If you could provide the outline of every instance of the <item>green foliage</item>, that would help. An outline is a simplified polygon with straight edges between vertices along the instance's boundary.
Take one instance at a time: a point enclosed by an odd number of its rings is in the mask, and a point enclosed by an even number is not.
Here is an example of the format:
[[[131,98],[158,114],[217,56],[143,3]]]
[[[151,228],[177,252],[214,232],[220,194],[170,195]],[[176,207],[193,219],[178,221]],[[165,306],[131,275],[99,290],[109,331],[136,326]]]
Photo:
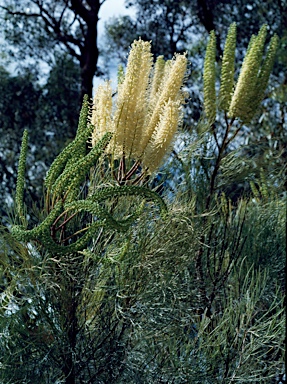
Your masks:
[[[267,383],[282,371],[284,356],[284,309],[283,272],[278,279],[273,268],[284,269],[282,233],[284,229],[284,215],[270,215],[279,199],[267,205],[259,202],[257,207],[251,202],[242,201],[237,209],[225,199],[218,201],[217,212],[209,215],[206,223],[195,214],[195,205],[190,201],[184,203],[181,198],[173,204],[168,220],[157,224],[150,230],[147,215],[145,227],[137,228],[135,241],[129,243],[122,257],[114,248],[117,244],[112,245],[111,265],[118,269],[117,279],[121,278],[119,286],[118,310],[120,315],[131,320],[134,324],[126,370],[120,383],[131,379],[136,382],[193,382],[197,383],[208,382],[230,383],[234,380],[244,383],[250,379]],[[203,287],[207,296],[207,306],[203,316],[198,316],[200,288],[196,276],[196,256],[201,247],[200,238],[204,233],[203,274]],[[277,259],[276,264],[266,256],[264,267],[260,262],[253,264],[256,252],[263,254],[264,238],[269,230],[268,243],[273,245]],[[278,234],[279,244],[272,235],[271,226]],[[267,231],[263,234],[262,218]],[[126,300],[130,302],[132,307],[126,307]],[[281,212],[278,206],[277,214]]]
[[[86,98],[83,104],[76,138],[55,160],[46,179],[46,206],[30,221],[38,220],[38,225],[30,229],[31,224],[23,216],[22,225],[13,225],[10,234],[3,230],[1,241],[6,242],[7,246],[4,250],[1,270],[4,286],[3,305],[0,316],[0,322],[6,330],[5,339],[1,345],[1,353],[5,350],[5,358],[0,370],[1,379],[16,382],[30,381],[33,376],[33,383],[75,380],[75,377],[85,381],[93,380],[97,377],[115,377],[114,371],[122,360],[123,352],[113,347],[126,342],[121,340],[131,326],[124,319],[119,320],[113,304],[117,293],[111,272],[107,267],[110,259],[109,249],[112,238],[119,243],[117,250],[124,257],[135,223],[139,221],[145,208],[153,202],[159,205],[161,214],[166,215],[166,205],[158,194],[143,186],[129,185],[129,178],[124,186],[117,186],[110,182],[106,185],[103,176],[91,171],[92,168],[99,169],[106,161],[103,153],[112,136],[109,132],[87,153],[83,154],[83,148],[91,135],[90,108]],[[21,209],[15,214],[24,214],[24,187],[25,151],[27,147],[27,132],[25,132],[20,158],[17,197]],[[6,369],[18,359],[22,362],[13,373]],[[26,251],[24,255],[18,251],[18,247]],[[24,348],[26,358],[22,359],[21,355]],[[106,356],[105,364],[102,353]],[[106,373],[102,372],[103,365]],[[101,331],[95,333],[96,328]],[[99,354],[96,359],[96,350]]]

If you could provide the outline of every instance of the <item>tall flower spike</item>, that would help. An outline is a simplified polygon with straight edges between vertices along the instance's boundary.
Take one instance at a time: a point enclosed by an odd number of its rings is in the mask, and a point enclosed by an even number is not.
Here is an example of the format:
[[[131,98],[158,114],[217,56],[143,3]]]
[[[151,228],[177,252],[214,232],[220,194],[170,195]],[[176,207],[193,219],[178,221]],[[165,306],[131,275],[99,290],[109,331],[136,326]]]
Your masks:
[[[151,43],[138,40],[133,43],[128,59],[126,74],[118,93],[117,107],[115,112],[114,119],[115,133],[112,141],[115,148],[128,157],[136,157],[138,153],[138,147],[146,114],[147,102],[147,90],[152,64]]]
[[[99,140],[103,137],[105,133],[109,132],[113,132],[112,120],[111,116],[112,112],[112,92],[111,83],[108,81],[99,86],[95,94],[93,102],[93,109],[92,113],[91,122],[95,127],[95,128],[92,134],[92,146],[94,147]]]
[[[148,168],[148,173],[152,173],[160,166],[167,151],[170,146],[174,136],[179,124],[180,108],[180,101],[175,101],[169,100],[165,105],[158,124],[152,137],[144,153],[143,162],[144,167]]]
[[[204,64],[204,72],[203,76],[204,84],[204,107],[207,119],[211,125],[215,121],[216,113],[216,102],[215,79],[215,72],[216,50],[216,39],[215,32],[211,30],[209,42],[207,46],[205,59]]]
[[[158,56],[154,68],[152,80],[150,94],[150,104],[155,105],[156,101],[156,98],[158,93],[164,76],[165,62],[164,57],[162,56]]]
[[[28,131],[24,130],[21,147],[20,155],[19,159],[18,170],[16,188],[16,194],[15,198],[16,206],[16,212],[24,225],[26,221],[24,215],[24,194],[25,174],[26,162],[28,146]]]
[[[266,24],[260,30],[258,36],[252,38],[242,65],[240,73],[234,93],[231,102],[229,110],[229,115],[232,117],[238,117],[245,123],[249,122],[253,116],[254,112],[253,106],[253,99],[257,82],[257,78],[262,59],[263,52],[267,31]]]
[[[187,66],[187,60],[186,55],[179,55],[178,53],[170,63],[166,63],[166,66],[168,66],[167,74],[164,76],[156,104],[157,105],[152,105],[150,101],[149,110],[153,111],[149,118],[149,120],[146,125],[145,132],[144,130],[141,145],[141,156],[142,156],[160,120],[161,115],[166,104],[169,100],[174,101],[180,100],[183,101],[183,95],[181,89],[183,84]]]
[[[225,111],[228,111],[232,97],[234,81],[234,70],[235,60],[236,38],[236,23],[232,23],[230,27],[227,36],[225,44],[222,63],[221,76],[221,80],[219,96],[219,108]]]
[[[77,131],[76,136],[77,139],[82,136],[83,132],[86,130],[90,115],[90,106],[89,99],[88,95],[84,95],[83,101],[80,113]],[[80,158],[84,157],[86,153],[86,141],[82,141],[82,145],[78,145],[73,148],[75,157]],[[67,163],[67,167],[71,161],[72,163],[73,159],[70,158]]]
[[[254,96],[254,109],[255,111],[258,107],[264,96],[264,95],[268,82],[274,63],[277,49],[279,43],[279,39],[277,35],[274,35],[271,39],[266,56],[261,69],[260,68],[259,77],[258,75],[256,90]]]

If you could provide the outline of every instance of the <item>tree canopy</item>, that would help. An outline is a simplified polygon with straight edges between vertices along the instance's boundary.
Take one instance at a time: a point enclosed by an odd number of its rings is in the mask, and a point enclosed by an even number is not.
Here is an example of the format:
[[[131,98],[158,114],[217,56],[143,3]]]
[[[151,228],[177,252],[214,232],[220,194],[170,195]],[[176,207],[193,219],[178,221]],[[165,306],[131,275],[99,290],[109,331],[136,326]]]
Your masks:
[[[4,32],[5,38],[16,49],[12,51],[14,55],[24,59],[31,57],[50,61],[57,49],[62,49],[74,58],[79,65],[81,78],[81,100],[85,94],[92,95],[92,82],[96,72],[99,52],[98,51],[97,32],[98,14],[101,6],[105,0],[92,0],[83,2],[79,0],[64,1],[64,0],[59,1],[49,0],[44,3],[40,0],[25,0],[25,2],[12,1],[8,0],[1,7],[5,24]]]

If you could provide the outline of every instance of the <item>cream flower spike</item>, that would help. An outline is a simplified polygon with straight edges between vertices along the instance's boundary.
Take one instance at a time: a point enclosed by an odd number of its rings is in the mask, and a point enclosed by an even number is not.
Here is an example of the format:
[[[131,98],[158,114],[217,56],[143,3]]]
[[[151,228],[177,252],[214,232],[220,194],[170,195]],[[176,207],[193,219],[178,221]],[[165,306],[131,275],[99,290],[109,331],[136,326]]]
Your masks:
[[[174,101],[181,100],[182,104],[184,98],[181,89],[183,84],[186,71],[187,67],[187,59],[185,54],[181,55],[177,54],[172,61],[168,64],[168,68],[167,73],[164,77],[163,81],[161,85],[156,105],[150,105],[150,109],[152,113],[148,122],[147,123],[141,144],[141,153],[143,154],[159,122],[163,109],[165,105],[169,100]]]
[[[125,73],[121,69],[120,79],[115,97],[115,107],[112,106],[112,93],[110,83],[106,83],[98,88],[95,95],[91,122],[96,126],[92,136],[93,147],[105,132],[113,132],[112,140],[106,150],[106,154],[111,154],[110,160],[120,160],[120,166],[116,165],[118,172],[117,181],[124,182],[134,174],[138,168],[144,167],[151,174],[161,163],[167,150],[170,146],[173,137],[181,119],[181,106],[184,102],[185,95],[182,89],[185,77],[187,65],[187,59],[186,54],[176,54],[173,59],[165,62],[162,55],[158,57],[154,66],[151,51],[151,43],[140,39],[133,42],[128,58],[127,67]]]
[[[119,89],[117,102],[117,106],[114,117],[115,132],[114,139],[114,145],[117,153],[118,151],[128,157],[136,157],[138,150],[138,144],[142,135],[142,131],[146,114],[147,104],[147,91],[152,64],[151,46],[150,42],[145,42],[140,39],[134,42],[129,55],[125,77]]]
[[[241,69],[229,109],[229,115],[232,117],[239,117],[244,123],[248,123],[252,118],[254,107],[253,103],[255,95],[256,86],[260,69],[267,32],[267,27],[265,24],[260,30],[257,36],[251,38]]]
[[[150,95],[149,97],[151,106],[156,104],[156,102],[159,90],[163,80],[165,72],[166,63],[164,59],[164,56],[158,56],[154,67],[152,80],[150,90]]]
[[[114,130],[112,126],[112,92],[111,83],[108,81],[99,86],[95,94],[93,102],[93,107],[91,119],[91,123],[95,126],[95,128],[92,134],[92,146],[94,146],[103,136],[107,132],[113,132]]]
[[[170,98],[164,107],[159,122],[151,139],[146,148],[143,159],[143,164],[147,169],[147,173],[153,173],[161,164],[171,144],[179,124],[181,120],[181,107],[179,101],[172,101]]]

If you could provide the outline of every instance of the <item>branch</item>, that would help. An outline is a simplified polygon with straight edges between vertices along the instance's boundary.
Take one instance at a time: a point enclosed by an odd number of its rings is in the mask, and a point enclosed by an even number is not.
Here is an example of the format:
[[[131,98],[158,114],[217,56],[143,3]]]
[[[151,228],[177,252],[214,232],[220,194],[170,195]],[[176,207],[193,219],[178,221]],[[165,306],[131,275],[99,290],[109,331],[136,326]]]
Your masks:
[[[217,146],[218,150],[220,150],[220,146],[218,140],[215,128],[215,124],[213,122],[211,129],[212,127],[212,132]]]
[[[7,12],[10,15],[16,15],[28,17],[41,17],[41,14],[37,13],[29,13],[17,11],[12,11],[8,8],[4,6],[0,5],[0,8]]]
[[[226,145],[227,147],[231,141],[235,138],[241,129],[242,127],[242,125],[240,125],[236,130],[232,136],[227,140]]]
[[[68,1],[66,0],[65,3],[65,5],[61,13],[60,17],[58,21],[59,26],[60,25],[62,21],[62,19],[66,10],[68,7]]]
[[[37,18],[41,18],[44,22],[46,31],[50,34],[53,32],[56,34],[58,41],[64,44],[68,50],[71,55],[75,57],[79,60],[80,56],[71,45],[77,46],[81,51],[82,45],[79,39],[77,39],[72,35],[62,31],[60,26],[64,13],[67,8],[67,4],[63,9],[60,16],[59,20],[49,14],[48,10],[44,9],[42,5],[36,0],[32,2],[39,8],[39,13],[34,12],[32,13],[28,13],[20,11],[12,11],[8,8],[0,5],[0,8],[6,11],[10,15],[15,15],[24,17],[28,18],[32,17]]]
[[[57,22],[56,18],[49,14],[47,10],[43,8],[43,6],[36,1],[33,2],[37,4],[40,10],[40,15],[48,28],[49,26],[56,34],[59,40],[65,44],[66,43],[71,43],[75,45],[81,49],[82,46],[79,40],[74,37],[66,32],[63,32],[60,27],[60,20],[58,21]]]

